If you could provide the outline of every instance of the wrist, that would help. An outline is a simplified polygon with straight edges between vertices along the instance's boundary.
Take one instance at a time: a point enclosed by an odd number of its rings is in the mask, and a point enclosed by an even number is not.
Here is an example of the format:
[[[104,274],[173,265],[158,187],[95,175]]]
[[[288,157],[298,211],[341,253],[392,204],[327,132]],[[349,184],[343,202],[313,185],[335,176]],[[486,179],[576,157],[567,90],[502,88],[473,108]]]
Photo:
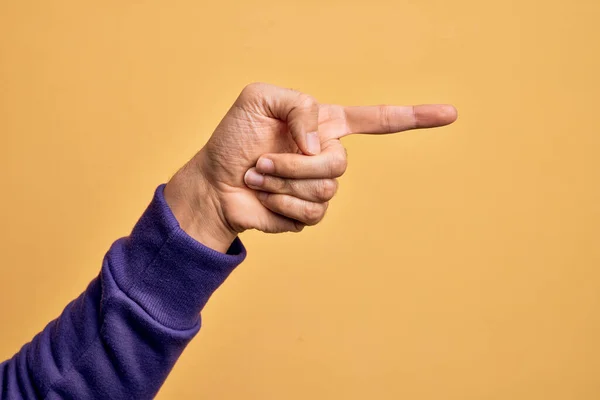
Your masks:
[[[225,218],[217,195],[214,189],[206,179],[196,162],[192,160],[179,171],[175,175],[167,184],[164,190],[165,199],[183,231],[200,243],[222,253],[226,253],[237,235],[236,231],[231,228]]]

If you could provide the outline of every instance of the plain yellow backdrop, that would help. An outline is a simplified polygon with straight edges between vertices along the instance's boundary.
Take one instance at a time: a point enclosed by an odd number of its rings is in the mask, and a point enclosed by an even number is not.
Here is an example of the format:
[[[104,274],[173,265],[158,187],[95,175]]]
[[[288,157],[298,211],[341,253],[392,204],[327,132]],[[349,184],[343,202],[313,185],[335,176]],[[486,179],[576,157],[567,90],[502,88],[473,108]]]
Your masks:
[[[381,137],[356,136],[346,139],[350,165],[324,223],[299,234],[272,236],[251,232],[242,235],[250,255],[212,299],[203,314],[204,327],[185,352],[157,398],[163,399],[600,399],[600,164],[599,81],[600,4],[597,0],[549,1],[402,0],[338,1],[181,1],[0,1],[0,218],[2,222],[0,280],[0,358],[7,359],[80,293],[99,270],[103,256],[112,241],[127,234],[151,198],[153,190],[199,149],[247,82],[264,81],[308,92],[321,101],[349,104],[454,103],[461,118],[453,127]]]

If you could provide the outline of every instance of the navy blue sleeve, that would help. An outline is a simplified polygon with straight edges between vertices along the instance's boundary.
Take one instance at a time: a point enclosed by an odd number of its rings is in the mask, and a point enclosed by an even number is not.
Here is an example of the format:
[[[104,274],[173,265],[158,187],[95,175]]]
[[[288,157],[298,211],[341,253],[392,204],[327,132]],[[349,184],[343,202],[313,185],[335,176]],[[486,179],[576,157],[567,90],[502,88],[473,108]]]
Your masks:
[[[58,318],[50,323],[12,358],[0,364],[0,399],[151,399],[156,395],[181,353],[200,328],[200,312],[212,294],[245,257],[246,251],[237,237],[225,255],[201,245],[183,231],[164,200],[163,194],[164,184],[157,188],[153,200],[134,228],[131,235],[115,242],[105,256],[100,273],[80,296],[69,304]]]

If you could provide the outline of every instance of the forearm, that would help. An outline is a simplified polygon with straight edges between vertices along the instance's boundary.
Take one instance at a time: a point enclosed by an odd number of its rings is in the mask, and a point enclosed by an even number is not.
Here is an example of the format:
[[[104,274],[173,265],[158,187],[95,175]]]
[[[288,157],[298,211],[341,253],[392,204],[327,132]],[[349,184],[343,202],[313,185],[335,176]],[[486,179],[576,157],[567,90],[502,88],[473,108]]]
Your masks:
[[[157,189],[155,197],[129,237],[118,240],[106,255],[100,274],[80,297],[68,305],[58,319],[52,322],[17,354],[11,359],[0,365],[0,379],[1,399],[26,398],[102,398],[121,399],[152,398],[161,386],[184,348],[201,327],[199,314],[209,297],[244,258],[245,251],[240,241],[236,238],[226,255],[209,249],[185,233],[165,201],[162,186]]]

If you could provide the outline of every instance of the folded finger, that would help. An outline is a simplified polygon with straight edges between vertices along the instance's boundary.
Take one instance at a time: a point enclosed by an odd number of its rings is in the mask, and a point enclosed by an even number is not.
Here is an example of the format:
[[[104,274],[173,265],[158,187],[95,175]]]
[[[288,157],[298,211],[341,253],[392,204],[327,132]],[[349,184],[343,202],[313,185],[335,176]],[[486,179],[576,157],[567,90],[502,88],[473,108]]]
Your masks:
[[[338,184],[335,179],[289,179],[268,175],[264,175],[257,172],[255,168],[248,170],[244,178],[246,185],[253,189],[276,194],[285,194],[305,200],[315,202],[325,202],[331,200],[334,196],[337,190]]]
[[[260,157],[255,166],[258,173],[294,179],[330,179],[337,178],[343,175],[347,167],[347,158],[345,149],[338,140],[333,140],[323,145],[323,150],[319,155],[313,156],[309,156],[301,154],[287,153],[276,153],[266,154]]]
[[[302,223],[311,226],[316,224],[322,220],[328,207],[328,203],[319,203],[306,201],[289,195],[279,194],[272,194],[265,192],[258,192],[257,196],[260,202],[267,208],[273,212]]]

